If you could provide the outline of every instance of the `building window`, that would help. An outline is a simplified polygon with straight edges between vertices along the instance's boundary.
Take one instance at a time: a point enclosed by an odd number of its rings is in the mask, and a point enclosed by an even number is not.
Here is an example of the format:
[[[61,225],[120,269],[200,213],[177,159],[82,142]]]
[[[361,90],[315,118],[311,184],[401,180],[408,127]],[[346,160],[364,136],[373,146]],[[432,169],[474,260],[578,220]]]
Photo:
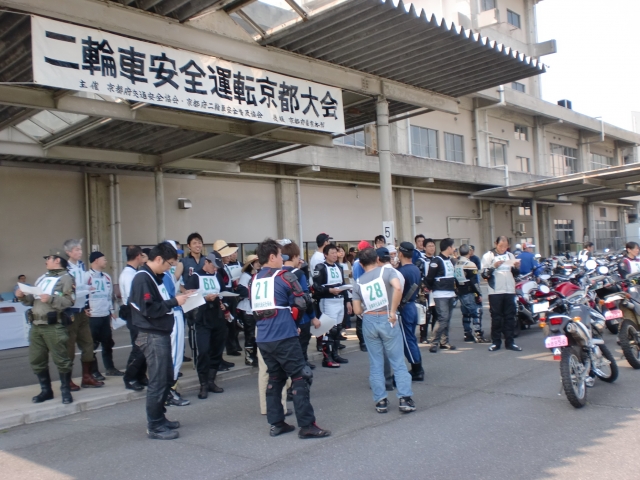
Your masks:
[[[511,87],[512,85],[512,89],[520,92],[525,93],[525,85],[521,83],[517,82],[512,82]]]
[[[481,6],[480,4],[481,11],[485,11],[494,9],[496,8],[495,1],[496,0],[481,0]]]
[[[607,168],[613,166],[613,157],[609,157],[602,155],[596,154],[592,154],[592,169],[596,169]]]
[[[520,15],[510,10],[507,10],[507,19],[508,23],[517,28],[521,28],[521,24]]]
[[[336,144],[348,146],[352,146],[364,148],[365,144],[365,139],[363,131],[353,133],[344,135],[344,136],[334,139],[334,144]]]
[[[574,220],[569,220],[555,219],[554,223],[556,238],[555,242],[556,252],[557,253],[569,251],[571,247],[570,246],[574,241]]]
[[[599,209],[600,213],[600,217],[602,218],[606,218],[607,214],[607,209],[604,207],[602,207]]]
[[[595,220],[595,235],[596,237],[595,242],[597,250],[603,250],[607,248],[614,250],[619,250],[624,246],[623,239],[619,236],[618,221]]]
[[[421,157],[432,158],[438,158],[437,130],[425,128],[415,126],[411,126],[411,151],[413,155]]]
[[[455,134],[448,133],[444,133],[445,147],[445,158],[446,160],[464,163],[464,157],[463,136]]]
[[[531,207],[527,207],[521,206],[517,208],[519,208],[519,212],[518,212],[520,216],[531,216]]]
[[[559,176],[571,174],[577,172],[577,149],[554,144],[550,144],[551,152],[550,156],[551,162],[551,170],[552,176]]]
[[[520,171],[527,173],[531,173],[530,163],[530,159],[527,157],[516,156],[516,164],[520,169]]]
[[[514,125],[514,135],[515,139],[520,140],[528,141],[528,127],[520,125]]]
[[[506,145],[496,142],[490,142],[490,165],[493,166],[506,165]]]

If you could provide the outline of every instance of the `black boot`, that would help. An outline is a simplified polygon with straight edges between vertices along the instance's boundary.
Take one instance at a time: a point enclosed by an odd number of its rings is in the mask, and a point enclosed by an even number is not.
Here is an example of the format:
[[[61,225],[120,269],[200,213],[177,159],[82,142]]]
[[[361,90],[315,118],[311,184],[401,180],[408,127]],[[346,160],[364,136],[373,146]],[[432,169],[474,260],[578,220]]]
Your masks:
[[[339,339],[335,339],[333,345],[332,354],[332,358],[334,362],[341,364],[345,364],[349,362],[348,360],[343,357],[342,358],[339,354],[339,349],[340,343]]]
[[[96,361],[95,358],[91,363],[91,373],[94,378],[99,381],[104,381],[105,377],[99,372],[97,359]]]
[[[71,372],[64,373],[60,373],[61,387],[60,387],[62,399],[62,404],[69,404],[73,402],[72,396],[70,392],[70,388]]]
[[[54,397],[51,385],[51,381],[49,372],[47,369],[46,371],[36,374],[40,385],[41,391],[38,395],[33,397],[32,400],[33,403],[41,403],[47,400],[53,399]]]
[[[246,348],[245,346],[245,364],[249,366],[253,366],[252,350],[254,349],[250,348]]]
[[[316,337],[316,348],[318,352],[322,352],[323,350],[323,344],[322,337]]]
[[[411,372],[412,381],[423,381],[424,379],[424,370],[420,362],[415,364],[411,364]]]
[[[224,389],[220,387],[215,384],[215,379],[217,375],[217,370],[213,369],[209,371],[209,376],[208,387],[209,391],[215,393],[220,393],[224,392]]]
[[[209,385],[208,376],[204,374],[198,374],[199,381],[200,385],[200,390],[198,394],[198,398],[200,399],[204,399],[208,398]]]

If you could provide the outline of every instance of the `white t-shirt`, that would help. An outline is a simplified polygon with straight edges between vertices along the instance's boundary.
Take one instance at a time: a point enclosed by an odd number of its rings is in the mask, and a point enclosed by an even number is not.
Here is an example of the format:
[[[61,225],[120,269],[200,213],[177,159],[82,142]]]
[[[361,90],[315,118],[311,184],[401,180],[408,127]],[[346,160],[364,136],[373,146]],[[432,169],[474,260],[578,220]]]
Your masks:
[[[127,265],[120,274],[119,279],[119,284],[122,301],[123,305],[128,304],[128,299],[130,292],[132,282],[134,277],[137,272],[138,271],[131,266]]]
[[[309,262],[309,266],[311,274],[315,271],[315,267],[319,264],[325,261],[325,257],[323,253],[321,252],[316,251],[312,256]]]

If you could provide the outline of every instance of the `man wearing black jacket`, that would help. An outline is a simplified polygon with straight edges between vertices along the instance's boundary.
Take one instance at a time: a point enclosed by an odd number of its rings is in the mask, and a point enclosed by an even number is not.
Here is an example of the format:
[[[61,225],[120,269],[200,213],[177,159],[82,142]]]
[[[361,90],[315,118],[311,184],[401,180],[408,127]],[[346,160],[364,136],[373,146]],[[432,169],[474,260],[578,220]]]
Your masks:
[[[450,238],[446,238],[440,241],[440,254],[434,257],[431,262],[426,280],[427,287],[433,292],[433,297],[435,302],[436,322],[434,329],[434,334],[431,343],[430,352],[435,353],[440,349],[455,350],[456,347],[450,344],[448,336],[449,326],[454,306],[454,301],[456,297],[456,283],[454,275],[454,267],[451,261],[451,256],[454,249],[453,245],[454,241]]]
[[[344,316],[344,310],[345,302],[348,298],[346,291],[336,288],[345,284],[343,270],[337,263],[337,246],[333,244],[328,244],[323,249],[325,261],[316,265],[313,274],[313,285],[314,297],[318,302],[321,313],[339,321],[328,333],[323,336],[323,357],[322,366],[328,368],[337,368],[344,363],[348,363],[348,359],[341,357],[338,352],[341,323]],[[347,300],[348,315],[352,314],[352,303]]]
[[[207,399],[208,392],[223,393],[223,389],[215,384],[215,379],[221,363],[228,332],[228,320],[230,313],[228,306],[223,303],[219,295],[221,292],[230,290],[226,285],[222,259],[219,253],[213,252],[206,256],[203,268],[194,273],[187,281],[185,288],[189,290],[198,290],[203,296],[206,303],[197,308],[195,320],[195,343],[194,360],[200,383],[199,399]],[[244,291],[244,295],[249,296],[246,287],[240,286]]]
[[[143,265],[133,278],[128,303],[131,307],[132,323],[140,331],[135,343],[142,351],[146,359],[149,379],[146,408],[148,425],[147,432],[149,438],[165,440],[178,438],[179,422],[169,421],[164,415],[164,404],[173,382],[173,365],[171,351],[171,334],[174,324],[173,308],[186,302],[191,291],[171,298],[163,284],[163,273],[171,268],[169,260],[177,260],[177,251],[169,243],[160,243],[150,250],[147,263]]]

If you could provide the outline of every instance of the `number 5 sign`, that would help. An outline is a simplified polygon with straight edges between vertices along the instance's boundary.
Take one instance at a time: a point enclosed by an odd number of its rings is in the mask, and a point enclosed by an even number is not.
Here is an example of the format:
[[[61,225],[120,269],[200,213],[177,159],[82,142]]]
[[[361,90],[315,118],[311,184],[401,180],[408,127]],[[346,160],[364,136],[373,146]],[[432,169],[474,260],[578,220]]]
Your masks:
[[[385,240],[387,245],[391,245],[395,244],[395,229],[394,222],[392,221],[384,221],[383,224],[383,229]]]

